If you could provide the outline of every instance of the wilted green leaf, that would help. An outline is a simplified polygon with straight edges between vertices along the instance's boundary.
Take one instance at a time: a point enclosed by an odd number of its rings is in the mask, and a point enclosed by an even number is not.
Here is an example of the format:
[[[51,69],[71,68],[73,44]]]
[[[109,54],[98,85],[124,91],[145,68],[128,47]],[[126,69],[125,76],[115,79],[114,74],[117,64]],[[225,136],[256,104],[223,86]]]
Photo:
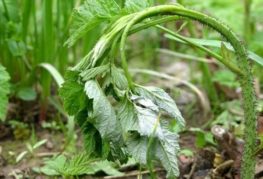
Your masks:
[[[164,134],[165,136],[163,140],[157,140],[157,142],[152,146],[151,147],[151,152],[155,157],[155,158],[160,160],[162,164],[167,171],[167,177],[173,178],[179,175],[179,172],[177,160],[177,155],[179,151],[178,136],[179,135],[177,135],[166,130],[165,129]],[[147,152],[149,145],[149,138],[147,137],[140,136],[136,134],[130,134],[132,135],[128,136],[127,143],[127,147],[128,151],[136,160],[142,164],[147,164],[148,159],[147,158]]]
[[[120,12],[120,8],[117,3],[113,0],[106,0],[108,1],[100,0],[86,0],[83,5],[82,5],[76,9],[75,10],[73,14],[72,27],[70,31],[70,36],[66,43],[67,45],[71,46],[80,38],[86,33],[92,29],[96,28],[100,23],[110,21],[112,17],[117,16]]]
[[[79,111],[85,107],[87,102],[87,98],[85,94],[83,86],[79,81],[79,79],[78,72],[72,71],[68,71],[65,78],[65,84],[64,82],[61,88],[60,87],[59,93],[64,103],[65,110],[67,111],[69,115],[74,115],[78,113]]]
[[[164,135],[165,135],[163,140],[161,140],[159,145],[157,145],[156,152],[156,156],[161,162],[164,167],[167,171],[167,178],[178,176],[179,176],[179,170],[177,160],[177,153],[179,152],[178,135],[173,133],[166,130],[164,131]]]
[[[121,101],[120,106],[117,114],[122,126],[122,128],[124,131],[125,132],[131,131],[135,131],[139,129],[137,115],[135,112],[136,110],[133,103],[126,98],[124,98],[122,102]]]
[[[137,105],[133,106],[135,107],[135,109],[134,113],[137,114],[137,120],[139,128],[137,130],[140,134],[140,135],[149,137],[154,136],[158,137],[159,139],[163,139],[163,133],[160,124],[160,119],[158,107],[154,104],[151,100],[144,98],[133,96],[133,102],[137,104]]]
[[[87,81],[91,79],[96,77],[96,76],[100,74],[105,73],[109,70],[109,64],[105,65],[104,65],[92,68],[84,71],[80,73],[80,76],[84,79],[82,80]]]
[[[122,70],[118,68],[113,65],[111,69],[111,75],[113,84],[117,86],[120,90],[127,90],[128,86],[128,83],[126,77],[125,78],[124,74],[123,70]]]
[[[147,137],[141,137],[138,135],[130,135],[127,140],[127,147],[128,151],[136,160],[142,164],[146,164],[147,162],[147,153],[148,141],[149,141]]]
[[[88,97],[88,98],[93,100],[93,109],[92,113],[89,117],[89,119],[94,125],[100,133],[103,139],[108,139],[112,141],[119,142],[121,142],[121,127],[119,121],[117,121],[115,112],[113,108],[99,85],[96,81],[90,80],[92,81],[87,81],[85,84],[85,91]]]
[[[125,10],[130,13],[137,12],[142,10],[153,5],[153,0],[126,0],[125,3]]]
[[[176,104],[172,98],[162,89],[155,87],[136,87],[135,91],[140,95],[152,100],[157,106],[166,112],[172,117],[176,119],[179,125],[184,126],[185,124],[185,122],[182,116],[180,111],[178,109]]]
[[[5,119],[7,110],[8,108],[8,95],[10,92],[10,88],[9,81],[10,77],[8,73],[6,71],[4,67],[0,64],[0,119],[3,120]]]

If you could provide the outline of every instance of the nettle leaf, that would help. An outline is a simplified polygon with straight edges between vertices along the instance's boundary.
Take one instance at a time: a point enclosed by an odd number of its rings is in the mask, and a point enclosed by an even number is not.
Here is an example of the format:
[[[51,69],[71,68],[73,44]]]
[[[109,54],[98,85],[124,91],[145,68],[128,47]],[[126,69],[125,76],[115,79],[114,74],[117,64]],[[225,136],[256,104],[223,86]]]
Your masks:
[[[100,24],[111,20],[111,18],[119,14],[120,12],[120,8],[117,3],[113,0],[86,0],[83,5],[79,7],[73,12],[72,21],[73,22],[72,27],[70,30],[70,36],[66,43],[69,46],[71,46],[80,38],[86,33],[91,30],[95,28]]]
[[[167,171],[167,178],[173,177],[175,176],[179,176],[179,171],[177,159],[177,153],[178,153],[180,148],[178,142],[178,135],[167,130],[164,130],[164,139],[160,141],[160,145],[156,145],[156,158],[158,158],[161,162],[164,167]]]
[[[66,74],[65,81],[59,91],[59,93],[64,103],[65,110],[67,111],[69,115],[74,115],[78,113],[79,111],[85,107],[87,102],[87,98],[84,91],[83,86],[79,81],[79,77],[78,72],[74,71],[68,71]]]
[[[114,110],[112,106],[97,82],[93,80],[92,80],[85,82],[85,91],[88,97],[88,98],[93,100],[93,110],[91,116],[89,116],[90,121],[91,121],[100,133],[103,139],[107,139],[114,142],[121,142],[121,127],[119,121],[117,121],[116,115]]]
[[[118,15],[121,9],[117,3],[113,0],[106,0],[108,1],[102,0],[86,0],[85,5],[88,10],[95,16],[100,18],[104,18],[108,19],[116,15]]]
[[[4,120],[6,116],[8,104],[8,95],[10,92],[10,86],[9,81],[10,77],[9,75],[3,66],[0,63],[0,120]]]
[[[156,102],[156,100],[164,100],[164,102],[169,103],[165,105],[171,105],[171,99],[168,95],[164,95],[162,93],[157,95],[163,95],[164,99],[160,99],[155,96],[156,94],[150,89],[153,94],[149,94],[144,91],[140,92],[142,96],[131,95],[131,100],[127,99],[124,99],[119,115],[122,125],[126,131],[136,131],[131,134],[127,136],[127,140],[126,143],[128,152],[139,162],[145,165],[149,159],[147,159],[148,153],[147,155],[150,139],[152,138],[157,141],[151,148],[151,155],[154,155],[156,159],[159,159],[164,167],[167,171],[167,177],[174,177],[179,175],[179,172],[177,160],[177,153],[179,152],[178,135],[169,131],[167,127],[167,121],[162,121],[159,109],[164,109],[168,108],[170,110],[167,106]],[[158,107],[155,103],[159,104]]]
[[[176,119],[179,125],[184,126],[185,124],[184,118],[182,117],[181,113],[178,108],[176,104],[172,98],[162,89],[155,87],[143,87],[139,86],[141,87],[136,87],[135,90],[138,94],[152,100],[157,106],[166,112],[172,117]]]
[[[91,79],[96,77],[96,76],[100,74],[105,73],[108,71],[110,66],[109,65],[109,64],[105,65],[104,65],[89,69],[84,71],[80,73],[81,78],[82,76],[83,81],[87,81]]]
[[[137,116],[138,116],[139,130],[140,134],[144,136],[148,136],[155,135],[159,137],[159,138],[163,138],[163,136],[162,131],[160,127],[159,118],[158,114],[154,112],[150,109],[139,107],[141,106],[136,106],[136,109],[138,113]]]
[[[156,141],[151,147],[151,154],[154,155],[154,158],[159,159],[162,164],[167,171],[167,178],[171,178],[179,176],[179,171],[177,159],[177,155],[180,149],[179,147],[178,140],[178,135],[171,132],[167,130],[164,130],[164,139],[162,140],[154,140]],[[149,137],[141,136],[135,133],[132,134],[127,137],[127,149],[130,154],[135,158],[135,160],[142,164],[147,164],[148,159],[146,158],[148,157],[147,153],[149,145],[150,139]]]
[[[138,131],[138,133],[142,136],[155,136],[161,139],[163,138],[162,130],[160,124],[159,108],[150,100],[145,98],[133,95],[130,100],[126,98],[121,104],[122,106],[119,110],[118,116],[121,122],[123,128],[125,132],[130,131]]]
[[[153,0],[126,0],[125,3],[125,8],[127,12],[131,13],[140,11],[144,9],[153,5]]]
[[[97,156],[102,158],[106,158],[108,155],[108,146],[107,142],[104,142],[101,138],[99,131],[95,128],[93,124],[92,124],[87,120],[88,116],[87,112],[84,109],[75,116],[75,119],[81,128],[84,140],[84,144],[86,151],[88,154],[92,154],[93,156]]]
[[[113,84],[114,84],[121,90],[126,90],[128,87],[128,83],[126,77],[125,78],[123,70],[116,67],[117,66],[112,65],[111,72],[111,76]]]
[[[136,110],[133,103],[129,100],[129,99],[125,98],[120,102],[120,106],[117,114],[122,126],[122,130],[123,128],[124,132],[133,131],[137,131],[139,127],[138,125],[138,121],[136,112],[135,112]]]
[[[142,137],[138,135],[134,134],[129,136],[128,135],[127,142],[127,149],[130,154],[139,162],[142,164],[146,164],[147,162],[147,150],[149,139],[146,137]]]
[[[95,158],[93,158],[88,154],[85,152],[81,152],[80,154],[74,155],[71,159],[67,159],[64,155],[60,155],[56,157],[45,162],[45,166],[40,168],[40,171],[45,174],[51,176],[57,175],[70,176],[77,176],[86,174],[89,175],[93,175],[100,171],[102,171],[111,176],[119,176],[123,175],[123,174],[113,167],[113,163],[106,160],[99,160]]]

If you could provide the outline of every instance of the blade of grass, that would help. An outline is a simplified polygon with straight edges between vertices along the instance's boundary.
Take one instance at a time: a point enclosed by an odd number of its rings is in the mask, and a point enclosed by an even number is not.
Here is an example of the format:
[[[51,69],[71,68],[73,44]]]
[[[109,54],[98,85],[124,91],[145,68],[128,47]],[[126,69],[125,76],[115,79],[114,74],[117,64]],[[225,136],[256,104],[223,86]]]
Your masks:
[[[219,61],[229,67],[231,71],[240,75],[243,75],[243,73],[234,63],[227,61],[220,56],[220,55],[212,51],[193,41],[192,41],[187,38],[176,33],[166,28],[159,25],[156,25],[156,27],[166,32],[172,36],[173,36],[185,42],[190,45],[203,51],[207,53],[218,60]]]
[[[191,55],[180,53],[176,52],[166,49],[157,49],[156,51],[160,53],[161,53],[172,56],[179,58],[190,60],[199,61],[197,62],[212,63],[217,63],[214,61],[208,60],[205,58],[198,57]]]
[[[177,35],[179,36],[175,36],[170,34],[165,34],[165,37],[169,39],[174,40],[181,43],[188,44],[190,42],[201,45],[201,46],[205,46],[212,47],[221,48],[221,44],[224,43],[224,44],[228,50],[234,51],[233,47],[228,43],[223,41],[217,40],[199,39],[186,37],[182,37],[186,40],[180,39],[182,36],[181,37],[178,33]],[[248,51],[248,55],[249,59],[250,59],[254,61],[260,65],[263,66],[263,58],[254,53],[250,51]]]

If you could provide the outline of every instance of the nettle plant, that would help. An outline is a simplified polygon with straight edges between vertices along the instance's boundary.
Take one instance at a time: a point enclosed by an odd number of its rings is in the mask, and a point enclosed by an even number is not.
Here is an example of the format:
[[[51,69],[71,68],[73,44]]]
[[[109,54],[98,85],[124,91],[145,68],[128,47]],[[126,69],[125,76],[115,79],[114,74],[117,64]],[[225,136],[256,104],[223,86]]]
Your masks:
[[[152,160],[159,160],[167,171],[167,177],[175,177],[179,175],[177,156],[179,150],[178,135],[168,130],[169,122],[163,117],[168,115],[176,120],[177,124],[183,128],[185,124],[184,120],[173,99],[161,88],[138,85],[133,81],[129,72],[125,52],[125,44],[129,35],[160,23],[182,19],[195,20],[216,30],[234,47],[238,62],[222,61],[229,69],[238,74],[240,83],[243,90],[243,96],[245,116],[245,132],[244,139],[246,143],[244,150],[241,178],[253,178],[255,164],[254,153],[256,138],[256,126],[255,99],[251,73],[246,49],[237,37],[228,27],[217,20],[202,13],[187,9],[179,5],[163,5],[151,7],[151,1],[133,0],[126,0],[122,8],[113,0],[86,0],[84,4],[74,11],[73,18],[73,26],[70,38],[66,43],[71,46],[88,31],[99,26],[103,25],[104,29],[103,33],[92,50],[74,67],[68,70],[65,78],[65,82],[60,90],[60,94],[64,102],[65,108],[70,115],[74,116],[81,128],[84,135],[85,147],[88,152],[103,159],[125,162],[130,155],[141,164],[145,164],[152,168]],[[121,66],[117,66],[117,61],[119,53],[121,58]]]

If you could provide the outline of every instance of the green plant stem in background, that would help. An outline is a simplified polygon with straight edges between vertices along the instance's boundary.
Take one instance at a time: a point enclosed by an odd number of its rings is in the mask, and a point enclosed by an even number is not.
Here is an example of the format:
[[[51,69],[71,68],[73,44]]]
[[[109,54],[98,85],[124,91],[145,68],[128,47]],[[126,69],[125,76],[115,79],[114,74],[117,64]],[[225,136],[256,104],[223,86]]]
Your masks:
[[[129,73],[126,59],[125,50],[125,46],[128,35],[131,28],[137,23],[144,19],[159,15],[160,14],[172,14],[189,18],[201,22],[201,23],[209,26],[217,31],[229,41],[232,45],[236,52],[239,67],[242,71],[242,75],[239,76],[242,89],[243,101],[245,116],[245,126],[244,137],[245,143],[243,155],[242,162],[241,178],[245,179],[249,179],[254,178],[255,162],[255,158],[254,153],[256,142],[256,116],[255,105],[256,99],[252,81],[252,76],[247,55],[247,51],[238,38],[228,27],[214,18],[198,12],[180,7],[171,5],[164,5],[160,6],[149,8],[142,12],[137,14],[127,25],[123,32],[120,44],[120,50],[122,61],[122,65],[124,69],[130,88],[134,89],[132,79]],[[231,66],[225,64],[230,70]]]
[[[244,38],[246,43],[249,43],[251,36],[252,31],[251,24],[252,26],[251,17],[251,10],[252,0],[243,0],[244,2]]]

